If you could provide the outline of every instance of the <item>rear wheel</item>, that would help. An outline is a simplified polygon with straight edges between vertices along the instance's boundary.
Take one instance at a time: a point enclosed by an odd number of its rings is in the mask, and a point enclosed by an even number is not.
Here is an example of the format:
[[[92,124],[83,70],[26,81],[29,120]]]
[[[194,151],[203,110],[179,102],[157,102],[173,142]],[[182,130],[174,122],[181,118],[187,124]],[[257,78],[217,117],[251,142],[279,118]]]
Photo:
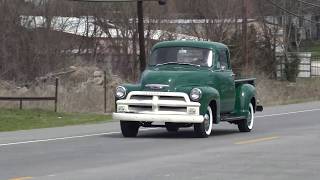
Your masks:
[[[238,122],[238,128],[240,132],[249,132],[253,129],[254,121],[254,109],[252,103],[249,104],[249,109],[248,116],[247,118]]]
[[[138,122],[122,121],[120,121],[121,131],[123,136],[126,137],[136,137],[138,133],[139,128],[140,126]]]
[[[172,123],[168,122],[166,123],[165,124],[166,128],[168,132],[177,132],[179,130],[179,126],[175,123]]]
[[[204,116],[204,121],[202,123],[198,123],[194,124],[194,132],[196,136],[196,137],[200,137],[204,138],[209,136],[210,135],[212,131],[213,121],[213,117],[212,110],[210,106],[208,106],[207,109],[207,111]]]

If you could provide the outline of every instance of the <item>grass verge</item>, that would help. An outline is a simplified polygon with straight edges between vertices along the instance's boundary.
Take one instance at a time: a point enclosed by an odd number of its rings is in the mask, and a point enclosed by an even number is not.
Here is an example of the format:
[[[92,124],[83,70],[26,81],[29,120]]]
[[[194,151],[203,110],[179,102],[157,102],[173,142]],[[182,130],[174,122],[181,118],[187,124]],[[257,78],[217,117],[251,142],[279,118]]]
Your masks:
[[[320,41],[316,41],[312,42],[309,42],[307,46],[301,49],[304,51],[308,52],[312,52],[312,55],[315,56],[320,56]]]
[[[110,121],[112,119],[110,115],[93,114],[73,113],[57,113],[50,111],[35,109],[29,110],[7,109],[0,109],[0,132],[5,131],[9,131],[22,130],[42,128],[57,127],[71,125],[87,124],[94,123]]]

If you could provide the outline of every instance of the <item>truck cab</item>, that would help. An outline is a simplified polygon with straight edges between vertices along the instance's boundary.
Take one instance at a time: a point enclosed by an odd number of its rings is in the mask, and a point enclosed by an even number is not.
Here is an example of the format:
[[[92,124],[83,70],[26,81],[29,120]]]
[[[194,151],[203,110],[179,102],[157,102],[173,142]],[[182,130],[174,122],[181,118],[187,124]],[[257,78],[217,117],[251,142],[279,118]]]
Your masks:
[[[249,132],[252,130],[254,121],[254,113],[263,109],[257,102],[254,78],[246,79],[236,79],[231,67],[229,50],[227,46],[221,43],[204,41],[164,41],[156,44],[152,49],[147,68],[143,73],[138,84],[127,84],[117,87],[115,92],[116,102],[116,111],[113,115],[113,118],[120,121],[121,130],[124,137],[132,137],[136,136],[140,127],[164,127],[170,132],[176,132],[181,128],[193,126],[195,136],[200,137],[208,137],[211,133],[214,125],[224,121],[236,124],[241,132]]]

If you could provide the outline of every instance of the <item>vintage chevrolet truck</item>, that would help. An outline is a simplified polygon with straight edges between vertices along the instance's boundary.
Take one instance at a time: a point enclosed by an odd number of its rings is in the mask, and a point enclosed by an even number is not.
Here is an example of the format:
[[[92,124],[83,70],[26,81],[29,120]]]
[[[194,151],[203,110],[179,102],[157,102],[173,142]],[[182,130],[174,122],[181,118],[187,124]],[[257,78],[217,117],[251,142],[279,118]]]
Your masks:
[[[238,129],[242,132],[251,132],[254,122],[254,112],[263,110],[262,106],[258,104],[255,87],[254,78],[246,79],[236,79],[230,64],[230,53],[228,47],[222,43],[203,41],[167,41],[158,43],[152,48],[147,69],[144,71],[138,84],[127,84],[117,87],[115,92],[116,102],[116,111],[113,115],[113,119],[120,121],[121,130],[124,137],[136,137],[140,127],[164,127],[170,132],[175,132],[184,127],[193,127],[195,136],[198,137],[208,137],[212,131],[213,125],[224,121],[238,125]]]

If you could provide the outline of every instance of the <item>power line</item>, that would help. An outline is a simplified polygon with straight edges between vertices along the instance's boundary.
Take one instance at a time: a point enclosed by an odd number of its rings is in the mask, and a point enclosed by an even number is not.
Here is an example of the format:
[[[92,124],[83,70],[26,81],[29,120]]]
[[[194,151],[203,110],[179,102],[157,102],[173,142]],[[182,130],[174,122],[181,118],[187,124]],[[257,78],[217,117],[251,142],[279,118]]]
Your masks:
[[[307,19],[303,16],[297,14],[284,8],[278,4],[274,2],[271,0],[267,0],[269,3],[283,11],[287,13],[296,17],[298,17],[306,21],[316,24],[320,24],[320,22],[312,21],[314,20]]]
[[[320,8],[320,5],[319,5],[309,2],[302,0],[295,0],[297,1],[308,5],[313,7],[317,7]]]

